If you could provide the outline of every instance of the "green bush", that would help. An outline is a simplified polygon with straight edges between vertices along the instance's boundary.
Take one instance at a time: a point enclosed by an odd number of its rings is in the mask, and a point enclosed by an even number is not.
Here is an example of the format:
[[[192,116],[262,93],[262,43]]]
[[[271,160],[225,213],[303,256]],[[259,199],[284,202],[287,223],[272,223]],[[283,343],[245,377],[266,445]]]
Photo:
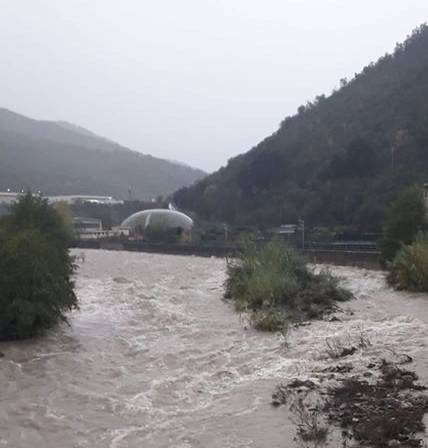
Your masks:
[[[428,234],[420,233],[412,244],[404,247],[400,250],[393,261],[389,266],[389,272],[388,279],[389,283],[397,289],[403,289],[413,291],[428,292]]]
[[[377,244],[377,248],[380,252],[380,263],[382,268],[386,268],[389,262],[390,262],[394,259],[396,255],[403,246],[403,242],[399,240],[391,238],[385,238],[378,241]]]
[[[279,240],[275,240],[259,248],[253,243],[248,243],[238,258],[228,262],[225,289],[225,297],[233,300],[235,307],[238,311],[249,311],[253,313],[253,322],[255,327],[265,330],[277,331],[289,320],[297,321],[319,317],[334,308],[335,302],[349,299],[352,294],[337,285],[337,280],[326,271],[316,275],[308,269],[304,259],[295,251]]]
[[[392,261],[398,252],[404,244],[411,244],[414,240],[418,232],[425,230],[427,224],[426,219],[426,209],[422,189],[418,186],[411,186],[403,189],[387,210],[385,218],[385,238],[378,243],[378,247],[381,252],[381,262],[385,267],[388,262]]]
[[[74,266],[67,248],[67,231],[61,218],[44,200],[27,194],[12,208],[10,215],[0,221],[0,339],[21,339],[33,336],[61,321],[66,321],[65,312],[77,307],[77,300],[73,290],[72,277]]]

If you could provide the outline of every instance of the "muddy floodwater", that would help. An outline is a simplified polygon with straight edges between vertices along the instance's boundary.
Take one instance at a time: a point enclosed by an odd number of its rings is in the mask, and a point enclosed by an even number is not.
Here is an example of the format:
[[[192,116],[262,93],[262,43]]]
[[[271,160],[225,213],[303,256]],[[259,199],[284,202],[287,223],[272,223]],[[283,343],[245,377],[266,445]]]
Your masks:
[[[5,356],[0,359],[0,447],[27,448],[134,448],[171,447],[178,448],[293,447],[294,427],[285,408],[274,409],[269,402],[276,383],[295,377],[317,379],[318,372],[335,363],[326,353],[326,339],[331,338],[357,338],[363,333],[370,341],[370,346],[352,356],[357,371],[373,359],[405,353],[415,358],[412,366],[424,381],[428,381],[428,296],[393,292],[387,288],[382,273],[354,268],[332,268],[358,298],[346,304],[337,321],[320,321],[292,330],[285,347],[283,336],[259,333],[247,328],[245,319],[234,312],[230,305],[221,300],[225,269],[225,260],[204,258],[87,250],[76,277],[76,287],[81,309],[70,314],[70,326],[62,326],[35,340],[0,344],[0,350]]]

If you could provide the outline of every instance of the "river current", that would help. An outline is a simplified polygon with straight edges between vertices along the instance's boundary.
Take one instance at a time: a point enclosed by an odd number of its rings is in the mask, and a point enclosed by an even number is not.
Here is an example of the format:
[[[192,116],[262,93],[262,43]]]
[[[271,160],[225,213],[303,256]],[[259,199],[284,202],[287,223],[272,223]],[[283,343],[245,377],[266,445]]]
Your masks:
[[[318,321],[291,331],[285,345],[283,336],[256,332],[248,328],[244,317],[237,314],[228,303],[221,300],[225,275],[225,261],[220,259],[87,250],[74,252],[85,255],[76,275],[76,288],[81,308],[69,315],[70,326],[63,325],[34,340],[0,344],[4,357],[0,359],[0,447],[27,448],[161,448],[165,447],[184,448],[293,447],[294,428],[285,407],[274,409],[269,402],[275,384],[295,377],[317,379],[318,372],[335,363],[326,353],[326,340],[359,338],[363,334],[370,342],[370,346],[353,356],[356,369],[363,368],[370,360],[405,353],[414,358],[413,369],[428,383],[428,296],[393,292],[386,286],[382,273],[354,268],[332,268],[357,297],[346,304],[337,321]]]

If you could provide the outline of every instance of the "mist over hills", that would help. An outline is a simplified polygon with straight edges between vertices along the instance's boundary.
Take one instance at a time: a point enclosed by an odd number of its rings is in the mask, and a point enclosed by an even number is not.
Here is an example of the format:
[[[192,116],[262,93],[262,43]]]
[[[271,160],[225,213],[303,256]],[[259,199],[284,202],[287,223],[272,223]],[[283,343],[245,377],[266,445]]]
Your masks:
[[[272,225],[282,223],[294,223],[301,217],[310,225],[339,226],[352,226],[362,231],[380,231],[382,224],[384,209],[399,189],[408,184],[428,181],[428,26],[422,25],[402,44],[398,44],[393,54],[388,54],[366,67],[351,80],[341,80],[341,88],[328,96],[320,95],[312,102],[300,107],[297,114],[284,120],[277,131],[248,152],[230,160],[226,166],[192,186],[180,189],[174,196],[177,205],[186,210],[193,210],[203,218],[241,224]]]
[[[109,195],[124,199],[128,197],[128,188],[131,187],[133,198],[146,199],[170,193],[178,188],[192,183],[206,175],[203,171],[131,150],[72,123],[34,120],[8,110],[0,108],[0,191],[8,188],[15,190],[29,188],[35,191],[40,190],[47,194],[92,194]]]

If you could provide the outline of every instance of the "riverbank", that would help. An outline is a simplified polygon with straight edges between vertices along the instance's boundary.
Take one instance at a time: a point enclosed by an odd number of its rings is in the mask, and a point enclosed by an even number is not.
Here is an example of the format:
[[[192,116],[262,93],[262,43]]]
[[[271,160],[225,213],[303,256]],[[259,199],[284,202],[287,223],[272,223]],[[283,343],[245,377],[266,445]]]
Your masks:
[[[247,327],[245,319],[222,300],[226,261],[220,258],[204,258],[131,252],[76,249],[74,254],[83,254],[75,283],[82,308],[70,314],[70,327],[65,325],[36,340],[0,344],[0,350],[5,355],[0,361],[1,402],[0,417],[0,446],[29,448],[38,445],[48,448],[141,448],[168,448],[173,445],[182,448],[294,447],[295,428],[286,407],[272,408],[271,395],[279,383],[291,381],[297,377],[319,383],[326,370],[334,368],[339,363],[328,355],[328,341],[355,339],[364,334],[372,344],[343,360],[354,365],[353,373],[363,375],[369,362],[382,357],[391,358],[397,353],[406,353],[414,359],[410,367],[419,375],[421,383],[428,383],[428,300],[426,295],[395,292],[386,286],[382,272],[346,267],[332,267],[333,272],[341,277],[343,285],[351,289],[357,298],[346,303],[336,320],[318,321],[292,329],[288,335],[286,345],[282,336],[257,332]]]
[[[72,242],[71,248],[84,249],[125,250],[135,252],[154,253],[170,255],[191,255],[203,257],[215,257],[222,258],[235,256],[240,249],[239,245],[188,244],[179,244],[151,243],[142,241],[126,240],[76,240]],[[368,269],[381,270],[380,259],[380,254],[375,251],[351,250],[336,250],[322,248],[324,249],[306,249],[302,252],[309,262],[315,264],[320,263],[341,266],[354,266]]]

